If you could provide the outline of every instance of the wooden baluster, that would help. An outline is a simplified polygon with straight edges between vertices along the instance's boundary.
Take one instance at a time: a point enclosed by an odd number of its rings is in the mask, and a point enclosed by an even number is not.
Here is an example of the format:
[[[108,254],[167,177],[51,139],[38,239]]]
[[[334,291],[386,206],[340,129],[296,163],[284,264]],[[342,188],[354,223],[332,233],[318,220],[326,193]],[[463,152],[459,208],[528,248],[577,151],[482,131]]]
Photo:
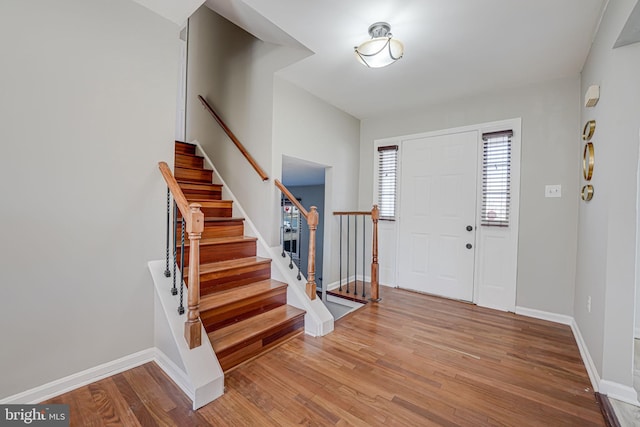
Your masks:
[[[372,249],[371,279],[371,301],[375,302],[380,301],[379,293],[378,272],[379,274],[378,255],[378,232],[379,210],[377,205],[374,205],[371,212],[371,216],[373,224]]]
[[[185,323],[185,338],[190,349],[201,346],[201,325],[199,317],[200,287],[199,267],[200,261],[200,252],[199,248],[201,236],[204,229],[204,215],[200,209],[201,205],[196,203],[189,204],[189,213],[190,219],[187,223],[187,229],[190,242],[189,265],[189,280],[187,300],[188,309],[187,314],[187,319]]]
[[[308,297],[313,301],[316,297],[315,266],[316,248],[316,231],[319,220],[319,215],[315,206],[312,206],[308,212],[307,221],[309,229],[309,243],[308,266],[306,290]]]

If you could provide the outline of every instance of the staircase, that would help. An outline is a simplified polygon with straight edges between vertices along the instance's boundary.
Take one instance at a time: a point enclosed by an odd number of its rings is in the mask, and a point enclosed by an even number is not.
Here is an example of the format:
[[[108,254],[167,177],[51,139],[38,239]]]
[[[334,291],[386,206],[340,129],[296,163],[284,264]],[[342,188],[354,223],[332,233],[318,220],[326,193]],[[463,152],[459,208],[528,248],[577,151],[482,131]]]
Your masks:
[[[256,256],[256,238],[244,236],[244,219],[232,217],[232,201],[222,199],[221,185],[212,183],[212,171],[204,168],[204,158],[196,155],[196,145],[176,141],[174,175],[181,189],[189,203],[199,203],[206,220],[200,244],[200,317],[224,372],[304,331],[304,311],[288,305],[286,296],[287,284],[271,279],[271,259]],[[185,235],[185,268],[185,282],[188,286],[189,242]],[[178,222],[177,238],[180,242],[181,226]],[[177,259],[180,260],[181,251],[178,244]]]

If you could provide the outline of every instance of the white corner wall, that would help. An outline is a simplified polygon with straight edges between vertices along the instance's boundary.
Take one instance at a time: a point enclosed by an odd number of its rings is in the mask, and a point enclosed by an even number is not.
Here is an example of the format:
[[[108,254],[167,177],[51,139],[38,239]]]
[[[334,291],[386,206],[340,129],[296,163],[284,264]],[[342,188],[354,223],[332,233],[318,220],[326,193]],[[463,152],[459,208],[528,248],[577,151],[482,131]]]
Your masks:
[[[204,5],[189,18],[189,40],[188,45],[186,133],[188,141],[197,140],[213,162],[223,179],[239,200],[259,231],[272,246],[278,244],[278,233],[274,226],[274,211],[265,210],[265,206],[274,206],[276,189],[273,183],[272,150],[274,72],[307,55],[307,51],[262,42],[209,9]],[[270,181],[264,183],[221,128],[203,107],[197,96],[204,96],[231,130],[270,177]]]
[[[600,100],[595,107],[581,109],[581,125],[593,118],[597,124],[594,136],[595,160],[593,179],[594,199],[587,203],[580,203],[579,216],[577,270],[574,315],[599,374],[605,385],[616,385],[610,390],[601,387],[602,392],[612,394],[628,392],[628,396],[633,396],[633,344],[637,256],[636,246],[637,224],[639,136],[640,124],[640,80],[637,75],[640,68],[640,42],[612,50],[614,44],[637,0],[610,0],[582,72],[581,105],[586,88],[594,83],[600,85]],[[587,300],[591,296],[591,311],[587,311]],[[581,157],[583,144],[574,154]]]
[[[361,125],[359,208],[368,209],[373,202],[373,144],[376,139],[440,130],[515,118],[522,118],[522,146],[517,288],[516,306],[569,316],[573,314],[579,178],[578,171],[580,157],[576,154],[579,146],[579,76],[570,77],[536,84],[525,87],[490,93],[427,108],[365,119]],[[561,184],[563,198],[544,198],[545,184]]]
[[[324,219],[324,236],[317,239],[324,238],[324,260],[322,276],[324,285],[339,280],[337,246],[339,235],[338,221],[333,215],[333,211],[357,209],[358,194],[358,174],[360,161],[359,138],[359,120],[334,107],[283,79],[276,77],[274,87],[273,172],[274,177],[281,179],[282,173],[282,156],[284,155],[324,165],[328,168],[325,177],[325,200],[324,211],[319,213]],[[279,193],[273,202],[276,231],[278,230],[279,212]]]
[[[0,3],[0,48],[3,58],[0,105],[2,148],[0,159],[0,220],[3,244],[0,253],[3,287],[0,340],[0,399],[149,348],[153,346],[153,285],[145,263],[164,257],[164,215],[166,188],[156,167],[159,160],[171,160],[178,59],[178,26],[128,0],[32,0],[5,0]]]

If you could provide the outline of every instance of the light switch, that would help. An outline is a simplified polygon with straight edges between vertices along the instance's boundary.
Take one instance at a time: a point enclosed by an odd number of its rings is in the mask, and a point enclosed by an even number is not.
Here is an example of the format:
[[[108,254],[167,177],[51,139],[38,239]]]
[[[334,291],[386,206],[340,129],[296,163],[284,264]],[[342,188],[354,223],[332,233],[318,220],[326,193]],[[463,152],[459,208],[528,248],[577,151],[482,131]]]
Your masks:
[[[557,198],[561,197],[561,185],[546,185],[545,188],[545,197],[549,198],[552,197],[557,197]]]

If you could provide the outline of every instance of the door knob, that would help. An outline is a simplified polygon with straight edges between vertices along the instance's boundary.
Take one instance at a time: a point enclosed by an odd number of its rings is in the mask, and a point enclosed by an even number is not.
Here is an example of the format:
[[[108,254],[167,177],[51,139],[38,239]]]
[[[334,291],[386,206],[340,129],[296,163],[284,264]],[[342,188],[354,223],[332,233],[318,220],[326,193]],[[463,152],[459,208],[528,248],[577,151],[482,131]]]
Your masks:
[[[468,249],[472,249],[472,244],[468,243],[466,245],[467,250]]]
[[[466,230],[470,232],[471,230],[472,232],[473,228],[471,225],[467,225],[466,228]]]

